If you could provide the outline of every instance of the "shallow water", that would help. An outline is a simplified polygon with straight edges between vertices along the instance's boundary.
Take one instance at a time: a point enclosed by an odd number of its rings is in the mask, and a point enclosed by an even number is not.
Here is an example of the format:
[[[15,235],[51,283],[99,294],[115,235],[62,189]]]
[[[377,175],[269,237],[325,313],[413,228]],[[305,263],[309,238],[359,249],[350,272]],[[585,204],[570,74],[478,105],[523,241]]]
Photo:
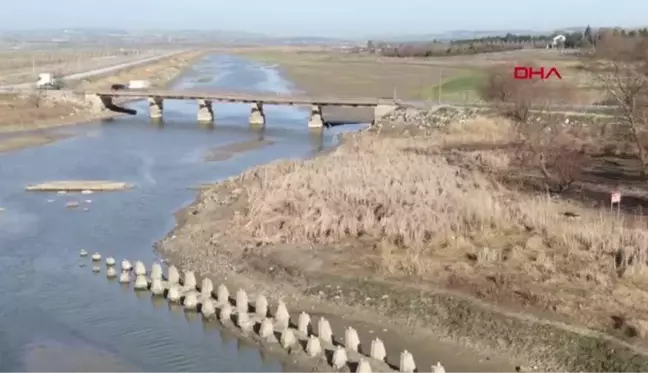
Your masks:
[[[167,101],[163,125],[152,125],[146,116],[146,103],[140,102],[131,105],[141,113],[134,117],[122,117],[103,124],[99,123],[58,130],[75,136],[46,146],[0,155],[0,208],[0,219],[0,371],[278,371],[284,369],[276,359],[264,359],[256,348],[243,346],[236,339],[226,338],[217,326],[204,324],[200,319],[170,308],[165,301],[152,302],[149,295],[139,296],[130,289],[106,280],[104,273],[92,274],[89,266],[81,267],[88,259],[80,259],[77,254],[81,248],[132,260],[143,260],[148,265],[158,258],[151,246],[173,227],[175,211],[195,198],[194,185],[220,180],[239,173],[249,167],[282,158],[309,156],[335,144],[336,134],[360,126],[347,126],[326,130],[322,136],[312,134],[306,127],[307,112],[290,107],[264,107],[268,122],[264,132],[252,130],[247,123],[248,105],[214,104],[215,123],[213,127],[201,127],[195,122],[197,105],[190,101]],[[277,72],[236,57],[213,55],[199,62],[176,83],[177,89],[201,88],[286,92],[293,88]],[[64,179],[104,179],[129,182],[136,186],[132,190],[89,195],[24,192],[25,184]],[[218,146],[261,138],[272,141],[271,145],[236,154],[222,162],[203,162],[205,155]],[[89,209],[65,209],[67,201],[77,201]],[[200,77],[213,76],[209,82],[199,83]]]

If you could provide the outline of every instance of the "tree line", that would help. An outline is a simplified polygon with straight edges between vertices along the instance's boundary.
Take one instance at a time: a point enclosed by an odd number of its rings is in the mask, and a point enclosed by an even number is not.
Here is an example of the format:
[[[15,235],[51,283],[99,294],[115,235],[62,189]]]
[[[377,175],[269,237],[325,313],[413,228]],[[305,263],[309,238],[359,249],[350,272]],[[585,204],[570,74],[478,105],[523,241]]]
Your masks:
[[[648,33],[648,28],[629,30],[617,28],[613,29],[600,29],[595,31],[588,25],[583,32],[576,32],[556,33],[549,35],[519,35],[510,33],[500,36],[488,36],[476,38],[452,40],[448,42],[436,40],[421,42],[392,43],[369,40],[361,51],[388,57],[431,57],[476,54],[517,50],[525,48],[545,48],[552,44],[554,36],[559,34],[565,37],[565,41],[560,43],[555,47],[567,49],[581,49],[595,46],[606,36],[624,38],[647,37]]]

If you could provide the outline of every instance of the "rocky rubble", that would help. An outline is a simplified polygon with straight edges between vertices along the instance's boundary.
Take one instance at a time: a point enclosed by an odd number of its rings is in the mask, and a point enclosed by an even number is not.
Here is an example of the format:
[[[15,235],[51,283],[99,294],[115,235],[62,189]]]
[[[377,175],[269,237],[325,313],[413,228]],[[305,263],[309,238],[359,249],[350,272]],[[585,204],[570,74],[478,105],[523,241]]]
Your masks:
[[[411,108],[399,109],[389,114],[377,121],[374,127],[380,132],[394,130],[398,131],[417,132],[423,132],[443,127],[454,122],[462,122],[484,113],[478,109],[472,108],[463,108],[447,106],[436,107],[426,110]]]

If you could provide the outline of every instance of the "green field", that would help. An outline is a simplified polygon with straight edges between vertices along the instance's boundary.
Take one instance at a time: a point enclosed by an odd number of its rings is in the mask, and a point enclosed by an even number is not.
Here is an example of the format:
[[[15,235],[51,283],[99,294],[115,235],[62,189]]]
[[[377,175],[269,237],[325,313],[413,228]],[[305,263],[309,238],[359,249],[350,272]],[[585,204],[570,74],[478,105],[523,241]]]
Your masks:
[[[461,102],[470,102],[479,101],[478,89],[485,80],[485,74],[479,71],[468,71],[464,73],[460,73],[446,79],[440,84],[426,88],[416,93],[420,98],[426,100],[452,101]]]

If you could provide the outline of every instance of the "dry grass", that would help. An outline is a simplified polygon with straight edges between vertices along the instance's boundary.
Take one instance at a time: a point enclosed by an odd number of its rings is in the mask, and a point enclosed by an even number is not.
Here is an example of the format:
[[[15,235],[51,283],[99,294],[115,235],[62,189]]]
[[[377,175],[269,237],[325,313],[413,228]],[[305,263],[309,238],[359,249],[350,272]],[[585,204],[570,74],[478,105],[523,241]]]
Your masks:
[[[447,128],[444,136],[438,134],[433,138],[395,138],[363,133],[325,157],[304,161],[281,162],[251,170],[240,176],[248,195],[247,211],[234,220],[236,226],[264,243],[293,243],[296,249],[308,243],[328,245],[351,241],[359,243],[341,261],[368,263],[375,271],[411,282],[414,275],[418,282],[459,288],[499,304],[534,306],[536,310],[570,317],[574,322],[608,330],[610,317],[621,315],[630,322],[641,323],[648,308],[648,292],[642,289],[648,284],[648,228],[632,224],[604,209],[590,209],[577,204],[540,195],[531,195],[504,187],[489,175],[488,169],[507,169],[507,154],[496,151],[460,152],[461,164],[450,164],[440,145],[452,143],[504,143],[507,139],[506,124],[480,120]],[[631,336],[638,332],[626,323],[618,327]]]

